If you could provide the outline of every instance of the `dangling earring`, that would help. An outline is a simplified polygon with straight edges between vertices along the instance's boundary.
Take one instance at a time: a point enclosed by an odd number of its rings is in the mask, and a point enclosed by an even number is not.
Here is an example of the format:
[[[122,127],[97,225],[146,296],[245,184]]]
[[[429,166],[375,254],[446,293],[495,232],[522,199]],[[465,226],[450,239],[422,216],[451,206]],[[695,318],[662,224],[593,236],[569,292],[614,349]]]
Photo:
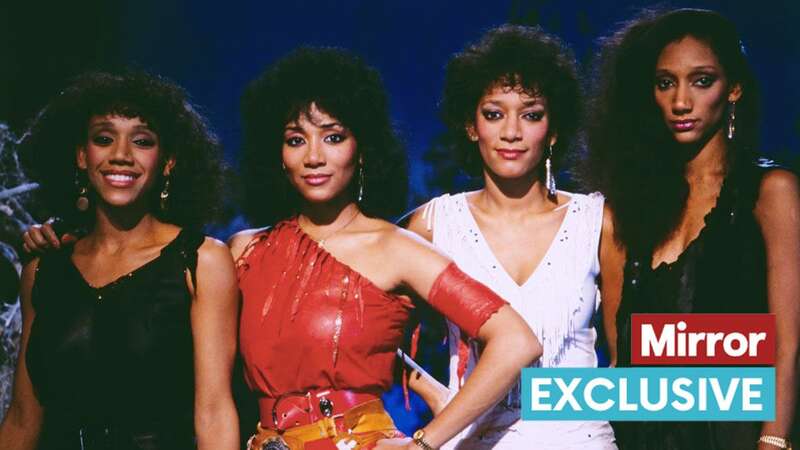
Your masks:
[[[359,184],[357,201],[360,203],[362,202],[364,193],[364,168],[363,163],[359,165],[359,175],[358,184]]]
[[[552,164],[551,160],[553,155],[553,145],[551,144],[548,150],[548,154],[545,162],[546,176],[545,182],[549,197],[553,197],[557,195],[555,178],[552,172]]]
[[[736,102],[729,102],[729,109],[727,129],[727,136],[728,140],[733,140],[735,136],[735,118],[736,120],[735,112],[735,108]]]
[[[160,207],[162,211],[166,211],[167,209],[167,204],[169,196],[169,191],[170,179],[167,177],[165,181],[164,187],[160,194]]]
[[[75,184],[79,191],[78,196],[76,200],[76,207],[79,211],[84,212],[88,210],[89,206],[88,191],[88,187],[82,184],[80,180],[80,172],[76,170],[75,175]]]

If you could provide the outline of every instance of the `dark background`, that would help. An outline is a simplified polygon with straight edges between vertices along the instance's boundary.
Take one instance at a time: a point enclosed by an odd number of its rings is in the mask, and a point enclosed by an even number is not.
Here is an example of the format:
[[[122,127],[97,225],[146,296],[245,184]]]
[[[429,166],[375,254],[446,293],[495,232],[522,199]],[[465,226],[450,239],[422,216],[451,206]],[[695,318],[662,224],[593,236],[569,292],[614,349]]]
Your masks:
[[[588,66],[598,38],[614,31],[619,23],[653,2],[568,0],[553,1],[475,0],[455,2],[418,1],[373,1],[221,2],[146,0],[120,2],[97,0],[47,2],[3,0],[0,4],[0,122],[6,122],[19,137],[37,110],[62,89],[69,78],[87,69],[112,70],[131,66],[162,74],[184,86],[204,111],[225,146],[226,158],[235,168],[240,141],[239,99],[246,83],[277,58],[301,44],[345,47],[356,52],[381,71],[390,96],[392,117],[408,147],[411,173],[411,206],[428,199],[442,188],[433,181],[438,164],[422,159],[440,130],[436,108],[442,86],[443,68],[450,55],[479,38],[488,28],[507,22],[541,25],[571,43],[580,62]],[[796,32],[800,24],[800,1],[705,1],[661,3],[665,7],[697,7],[718,10],[738,24],[751,63],[761,84],[763,100],[762,147],[766,155],[787,159],[796,158],[800,142],[800,96],[800,40]],[[415,413],[405,414],[394,405],[392,413],[405,431],[413,431],[418,422],[419,402],[415,402]],[[245,225],[240,218],[213,230],[220,237]],[[396,405],[400,397],[396,389],[391,395]],[[242,418],[249,430],[252,418]]]

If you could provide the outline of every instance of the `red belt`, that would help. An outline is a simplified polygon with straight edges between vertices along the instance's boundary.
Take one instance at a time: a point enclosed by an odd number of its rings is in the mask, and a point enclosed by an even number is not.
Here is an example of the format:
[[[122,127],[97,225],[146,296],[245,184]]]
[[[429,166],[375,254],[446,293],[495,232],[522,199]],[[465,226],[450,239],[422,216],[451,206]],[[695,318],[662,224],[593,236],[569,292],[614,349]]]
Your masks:
[[[318,421],[326,417],[335,417],[358,405],[374,400],[379,399],[378,395],[371,393],[362,393],[346,390],[339,390],[328,389],[310,391],[304,394],[286,394],[277,398],[263,397],[259,399],[260,424],[263,428],[281,431],[298,426],[307,425]]]

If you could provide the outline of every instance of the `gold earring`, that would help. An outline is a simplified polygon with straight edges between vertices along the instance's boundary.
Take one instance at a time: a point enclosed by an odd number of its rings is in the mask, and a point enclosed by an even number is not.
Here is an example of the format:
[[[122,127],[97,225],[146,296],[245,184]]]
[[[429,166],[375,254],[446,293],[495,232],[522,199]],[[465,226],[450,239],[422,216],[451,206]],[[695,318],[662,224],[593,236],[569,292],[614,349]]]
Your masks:
[[[87,211],[89,207],[88,190],[87,185],[81,183],[80,178],[80,171],[76,170],[75,175],[75,184],[79,191],[78,196],[76,200],[76,207],[79,211],[83,212]]]

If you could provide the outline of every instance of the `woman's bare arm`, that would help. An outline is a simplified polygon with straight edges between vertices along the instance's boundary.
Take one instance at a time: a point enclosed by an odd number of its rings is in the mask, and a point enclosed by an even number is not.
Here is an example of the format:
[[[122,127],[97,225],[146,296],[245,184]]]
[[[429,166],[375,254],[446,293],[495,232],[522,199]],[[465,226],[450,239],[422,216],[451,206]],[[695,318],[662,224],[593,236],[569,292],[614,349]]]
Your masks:
[[[439,447],[472,422],[485,411],[497,403],[519,377],[521,368],[526,366],[541,355],[542,347],[525,321],[508,305],[504,305],[479,328],[477,337],[485,346],[476,367],[464,386],[448,405],[425,428],[425,440],[434,447]],[[404,230],[398,230],[387,247],[387,255],[391,255],[392,265],[398,272],[401,282],[427,300],[435,281],[451,262],[448,258],[442,255],[426,242]]]
[[[35,450],[42,424],[43,410],[34,392],[27,368],[26,357],[31,328],[35,314],[31,302],[31,292],[39,259],[35,259],[26,265],[22,272],[21,283],[21,296],[23,325],[20,351],[14,380],[12,401],[4,421],[0,426],[0,448],[7,450]]]
[[[614,235],[613,215],[606,204],[604,210],[599,252],[600,270],[600,278],[599,283],[600,287],[603,322],[609,352],[610,366],[614,367],[617,363],[617,328],[616,319],[621,299],[624,274],[625,253],[623,248]]]
[[[239,444],[238,418],[231,391],[231,372],[236,349],[238,306],[238,287],[232,259],[228,249],[223,243],[207,238],[198,251],[197,280],[191,313],[195,358],[195,426],[199,450],[235,450]]]
[[[796,407],[798,383],[798,348],[800,344],[800,191],[796,175],[784,170],[774,170],[767,173],[762,181],[759,198],[756,204],[755,214],[763,233],[766,251],[767,277],[767,289],[769,309],[776,317],[777,348],[776,359],[776,421],[764,422],[762,434],[784,437],[789,436]],[[760,444],[764,449],[771,448],[766,444]]]

